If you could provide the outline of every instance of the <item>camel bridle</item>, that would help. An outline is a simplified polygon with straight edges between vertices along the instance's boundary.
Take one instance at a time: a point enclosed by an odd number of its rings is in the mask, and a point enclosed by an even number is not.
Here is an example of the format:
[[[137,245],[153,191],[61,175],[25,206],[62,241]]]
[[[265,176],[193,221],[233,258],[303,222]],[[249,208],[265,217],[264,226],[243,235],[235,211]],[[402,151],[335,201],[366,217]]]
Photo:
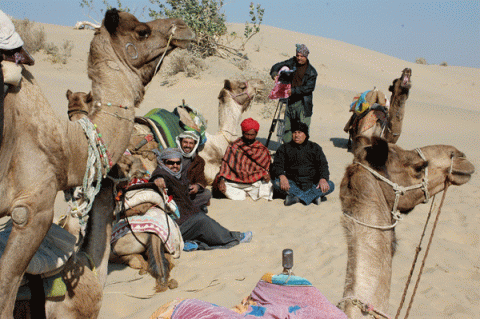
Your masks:
[[[244,82],[246,86],[244,91],[237,94],[232,94],[229,90],[229,93],[233,100],[239,105],[244,106],[250,101],[252,101],[255,96],[254,94],[253,98],[248,92],[248,82]],[[237,98],[243,95],[247,95],[248,99],[243,104],[238,101]],[[256,94],[256,89],[255,92]]]
[[[360,165],[368,171],[377,178],[391,186],[393,188],[395,195],[395,199],[393,207],[391,213],[395,222],[391,225],[384,226],[374,225],[369,224],[362,222],[350,215],[343,211],[343,215],[357,223],[364,226],[376,229],[384,230],[388,230],[393,229],[402,218],[401,213],[397,209],[400,198],[403,195],[408,191],[417,189],[421,189],[425,194],[425,198],[424,203],[427,203],[429,201],[430,197],[428,190],[428,165],[425,169],[425,174],[423,178],[421,183],[415,185],[407,186],[401,186],[393,182],[377,172],[371,168],[359,162],[354,162],[354,164]],[[420,148],[416,148],[415,150],[424,161],[427,161],[423,153]]]

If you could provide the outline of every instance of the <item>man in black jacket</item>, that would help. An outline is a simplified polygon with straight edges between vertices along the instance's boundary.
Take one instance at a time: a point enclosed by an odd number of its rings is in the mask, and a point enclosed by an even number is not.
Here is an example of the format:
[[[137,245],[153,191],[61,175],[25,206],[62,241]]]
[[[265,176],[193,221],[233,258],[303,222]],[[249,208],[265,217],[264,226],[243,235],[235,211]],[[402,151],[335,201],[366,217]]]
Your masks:
[[[334,191],[334,183],[329,180],[329,172],[328,163],[322,148],[316,143],[309,141],[308,126],[304,123],[295,121],[292,125],[293,138],[289,143],[281,145],[275,154],[271,172],[274,177],[273,187],[281,194],[286,195],[284,204],[287,206],[301,202],[307,205],[313,202],[318,205],[325,200],[327,195]]]
[[[290,142],[292,138],[291,123],[294,121],[299,121],[306,124],[309,128],[313,111],[313,93],[316,83],[317,73],[315,69],[310,63],[308,59],[309,51],[307,47],[303,44],[296,44],[296,56],[282,62],[277,63],[270,69],[270,74],[273,79],[279,75],[278,73],[282,67],[286,66],[292,71],[290,76],[291,88],[289,95],[288,102],[285,114],[285,133],[283,139],[284,143]],[[281,78],[285,76],[282,73]],[[289,77],[286,73],[285,77]]]

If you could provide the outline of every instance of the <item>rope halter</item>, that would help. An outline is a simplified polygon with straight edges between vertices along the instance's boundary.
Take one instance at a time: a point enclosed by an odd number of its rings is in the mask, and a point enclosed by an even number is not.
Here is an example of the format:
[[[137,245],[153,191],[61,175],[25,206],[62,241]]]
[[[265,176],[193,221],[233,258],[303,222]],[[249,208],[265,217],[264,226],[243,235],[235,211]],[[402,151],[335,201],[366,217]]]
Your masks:
[[[400,213],[397,209],[400,198],[400,196],[405,195],[406,192],[411,190],[420,189],[424,192],[425,196],[424,203],[428,202],[430,196],[428,190],[428,165],[425,169],[425,174],[420,184],[413,185],[404,187],[397,184],[391,181],[377,172],[371,168],[359,162],[354,162],[354,164],[360,165],[371,173],[377,178],[383,181],[392,187],[394,191],[395,195],[395,199],[393,207],[391,213],[395,222],[391,225],[386,226],[382,226],[372,225],[364,223],[349,215],[344,212],[343,214],[350,219],[361,225],[372,228],[383,230],[387,230],[392,229],[397,225],[398,221],[403,219]],[[414,149],[425,162],[426,159],[423,153],[419,148]]]
[[[248,101],[252,100],[252,96],[248,93],[248,82],[245,82],[246,88],[245,87],[245,91],[242,92],[234,95],[229,90],[229,93],[233,100],[238,104],[243,106],[243,104],[238,101],[237,98],[238,97],[243,95],[247,95],[248,99],[247,101]]]

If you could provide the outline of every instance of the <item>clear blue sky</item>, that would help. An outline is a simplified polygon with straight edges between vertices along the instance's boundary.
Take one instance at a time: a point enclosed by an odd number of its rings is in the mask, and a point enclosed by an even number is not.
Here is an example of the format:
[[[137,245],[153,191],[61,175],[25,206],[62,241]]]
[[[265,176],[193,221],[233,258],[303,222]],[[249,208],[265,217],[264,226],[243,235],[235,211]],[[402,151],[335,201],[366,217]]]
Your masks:
[[[254,3],[260,3],[265,12],[263,24],[294,31],[338,40],[387,54],[411,62],[420,57],[425,58],[429,64],[439,64],[444,61],[451,65],[480,68],[480,0],[450,1],[372,0],[356,1],[334,0],[307,0],[297,1],[275,0],[255,0]],[[1,0],[0,9],[16,18],[59,25],[72,26],[78,21],[89,19],[85,10],[80,7],[80,0]],[[224,11],[228,22],[245,23],[249,18],[248,9],[251,1],[241,0],[225,0]],[[148,10],[142,9],[150,7],[158,11],[158,7],[154,6],[147,0],[122,0],[122,5],[136,12],[137,17],[144,12],[143,21],[148,21]],[[94,0],[98,8],[104,8],[101,0]],[[91,12],[91,17],[101,20],[99,16]],[[116,4],[117,0],[107,0],[112,5]]]

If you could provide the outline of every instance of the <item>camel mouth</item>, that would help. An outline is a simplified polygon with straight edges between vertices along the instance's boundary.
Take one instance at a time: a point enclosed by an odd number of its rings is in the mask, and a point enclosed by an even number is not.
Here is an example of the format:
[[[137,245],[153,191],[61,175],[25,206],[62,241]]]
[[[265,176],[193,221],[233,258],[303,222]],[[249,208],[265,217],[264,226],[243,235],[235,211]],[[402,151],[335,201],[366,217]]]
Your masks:
[[[408,86],[410,81],[410,78],[407,76],[406,75],[403,79],[402,84],[404,86]]]

